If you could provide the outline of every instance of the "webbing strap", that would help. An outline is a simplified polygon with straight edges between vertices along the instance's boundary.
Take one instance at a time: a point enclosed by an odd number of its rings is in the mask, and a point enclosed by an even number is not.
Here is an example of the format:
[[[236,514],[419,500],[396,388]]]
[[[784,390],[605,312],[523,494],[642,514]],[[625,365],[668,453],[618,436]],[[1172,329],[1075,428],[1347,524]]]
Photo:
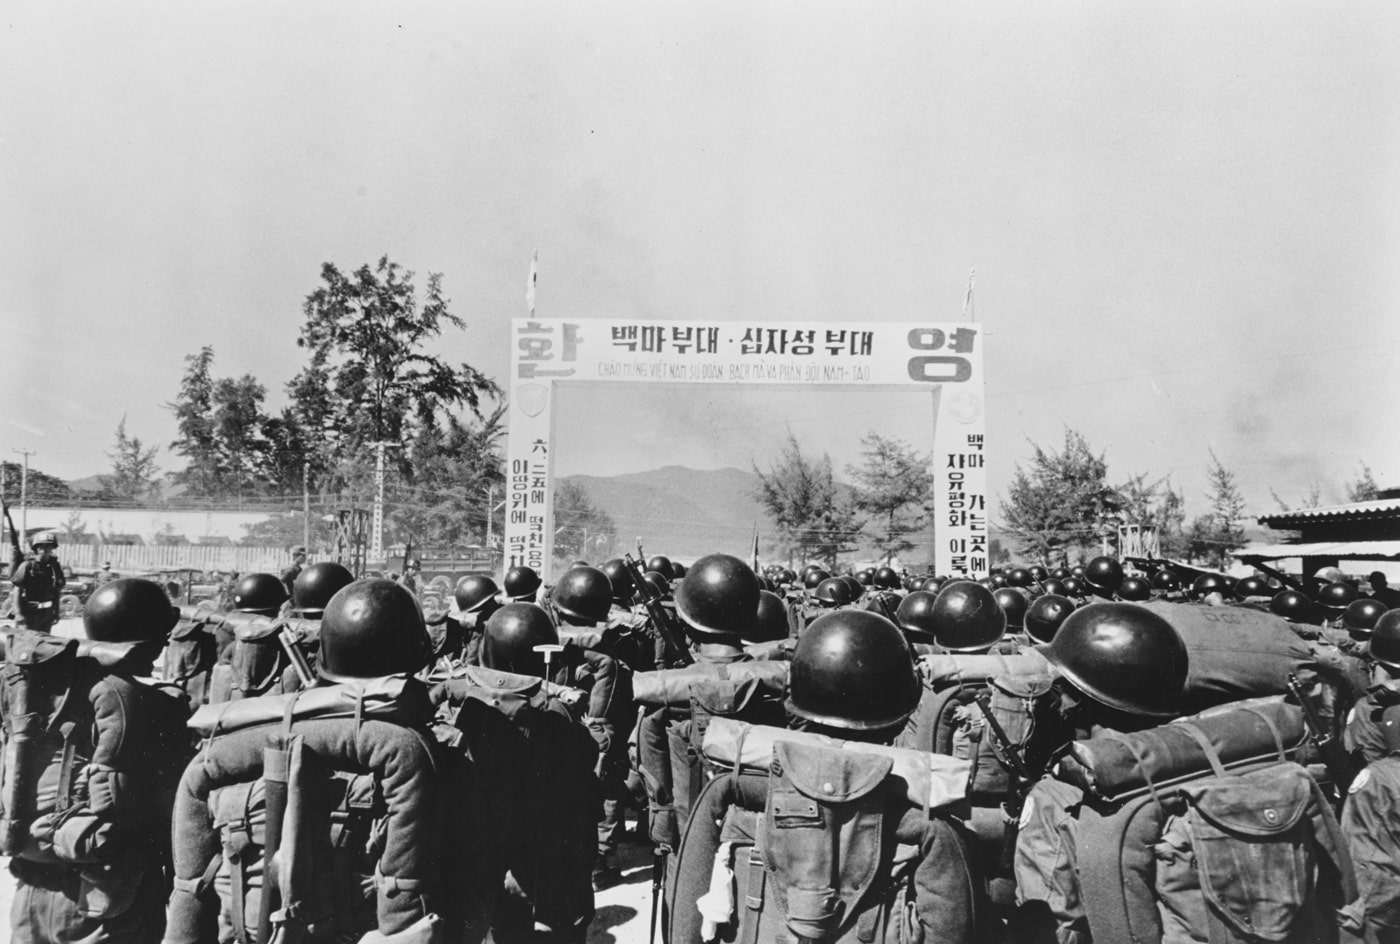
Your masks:
[[[1145,783],[1154,801],[1160,809],[1163,805],[1163,801],[1151,777],[1150,770],[1143,755],[1134,743],[1128,738],[1112,735],[1102,735],[1105,739],[1122,744],[1133,756],[1144,778]]]
[[[1225,777],[1227,773],[1216,750],[1204,733],[1195,725],[1191,723],[1181,723],[1176,726],[1184,731],[1200,746],[1216,776]]]
[[[73,721],[67,721],[61,728],[63,743],[62,757],[60,762],[55,805],[55,811],[62,813],[73,806],[73,783],[76,766],[76,756],[77,748],[74,742],[77,726]]]
[[[1252,706],[1240,706],[1246,711],[1260,719],[1270,732],[1275,744],[1279,760],[1287,761],[1286,751],[1281,734],[1273,720],[1265,713]]]
[[[235,939],[240,944],[252,944],[248,931],[245,914],[247,877],[247,850],[253,848],[250,844],[229,857],[230,869],[231,918]]]
[[[743,928],[739,944],[756,944],[764,899],[766,872],[763,854],[756,842],[749,850],[747,882],[745,905],[748,913],[743,921]]]

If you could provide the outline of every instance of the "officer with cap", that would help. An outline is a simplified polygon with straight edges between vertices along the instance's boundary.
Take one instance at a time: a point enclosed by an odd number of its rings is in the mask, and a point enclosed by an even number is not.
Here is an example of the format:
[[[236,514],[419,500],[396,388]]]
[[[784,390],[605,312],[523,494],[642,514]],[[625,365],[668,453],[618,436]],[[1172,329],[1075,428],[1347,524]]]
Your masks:
[[[53,532],[39,532],[30,540],[34,555],[21,563],[13,572],[12,609],[19,623],[28,629],[47,633],[59,619],[59,599],[66,582],[65,574],[56,557],[57,537]]]
[[[1157,726],[1179,716],[1187,676],[1188,654],[1184,642],[1168,622],[1152,611],[1132,603],[1106,602],[1079,608],[1065,619],[1044,652],[1057,674],[1052,691],[1068,730],[1054,732],[1056,740],[1065,735],[1077,738],[1138,731]],[[1053,776],[1039,780],[1027,796],[1019,820],[1014,862],[1018,908],[1012,940],[1088,940],[1088,920],[1083,908],[1077,869],[1077,811],[1084,797],[1081,789]],[[1037,730],[1027,751],[1027,760],[1052,756],[1059,746],[1048,744],[1047,733]]]

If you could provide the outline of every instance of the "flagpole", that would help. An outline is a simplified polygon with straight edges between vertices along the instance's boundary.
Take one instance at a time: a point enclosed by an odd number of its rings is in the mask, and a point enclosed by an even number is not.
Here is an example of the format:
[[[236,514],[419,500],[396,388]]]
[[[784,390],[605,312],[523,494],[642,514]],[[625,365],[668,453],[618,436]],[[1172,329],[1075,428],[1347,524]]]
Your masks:
[[[538,251],[536,248],[533,253],[527,284],[526,295],[526,303],[529,316],[533,318],[535,314],[536,300],[536,292],[538,261]]]

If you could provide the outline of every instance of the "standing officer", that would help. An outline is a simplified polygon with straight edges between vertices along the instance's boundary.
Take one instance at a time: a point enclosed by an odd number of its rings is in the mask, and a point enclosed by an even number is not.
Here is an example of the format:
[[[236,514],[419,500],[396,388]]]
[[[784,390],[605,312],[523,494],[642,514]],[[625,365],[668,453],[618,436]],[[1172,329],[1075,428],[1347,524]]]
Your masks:
[[[292,564],[281,573],[281,579],[287,590],[288,596],[292,594],[297,576],[300,574],[305,565],[307,554],[305,547],[297,546],[292,549]]]
[[[49,632],[58,619],[60,595],[66,583],[64,572],[56,557],[57,537],[53,532],[40,532],[32,538],[31,546],[36,556],[27,559],[17,567],[12,576],[13,586],[12,607],[18,619],[26,628],[40,632]]]

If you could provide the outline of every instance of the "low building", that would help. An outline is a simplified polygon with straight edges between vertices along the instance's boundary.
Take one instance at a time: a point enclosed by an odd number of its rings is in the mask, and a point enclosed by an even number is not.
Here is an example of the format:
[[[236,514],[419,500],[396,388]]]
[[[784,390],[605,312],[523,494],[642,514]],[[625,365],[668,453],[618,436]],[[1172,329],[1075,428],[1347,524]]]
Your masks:
[[[1374,500],[1290,511],[1259,517],[1258,522],[1277,534],[1277,540],[1253,543],[1232,553],[1245,564],[1292,574],[1313,575],[1323,567],[1337,567],[1350,576],[1363,576],[1379,569],[1393,581],[1400,573],[1400,489],[1386,489]]]

